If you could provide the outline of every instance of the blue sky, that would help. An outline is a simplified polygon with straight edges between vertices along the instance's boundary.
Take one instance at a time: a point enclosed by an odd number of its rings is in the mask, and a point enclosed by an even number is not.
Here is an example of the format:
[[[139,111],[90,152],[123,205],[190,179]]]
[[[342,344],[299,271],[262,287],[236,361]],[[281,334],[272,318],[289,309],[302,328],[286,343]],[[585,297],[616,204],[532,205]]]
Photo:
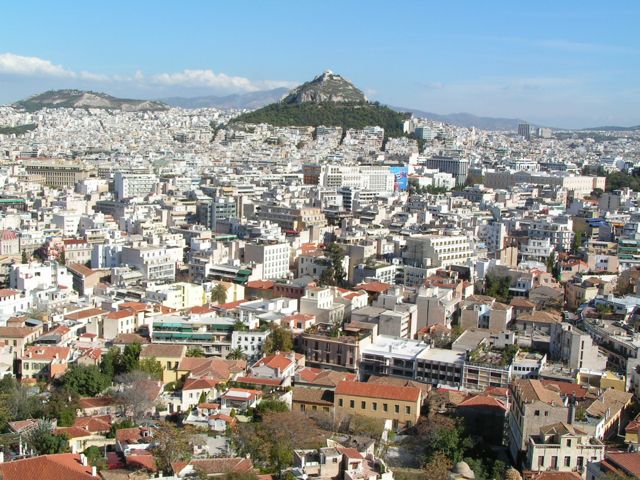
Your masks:
[[[88,88],[122,96],[146,98],[236,93],[294,85],[329,69],[350,79],[372,99],[394,105],[441,113],[468,112],[479,115],[517,117],[549,126],[582,127],[599,124],[640,125],[640,2],[550,1],[519,2],[327,0],[303,1],[107,1],[23,1],[3,3],[0,33],[0,103],[9,102],[52,88]]]

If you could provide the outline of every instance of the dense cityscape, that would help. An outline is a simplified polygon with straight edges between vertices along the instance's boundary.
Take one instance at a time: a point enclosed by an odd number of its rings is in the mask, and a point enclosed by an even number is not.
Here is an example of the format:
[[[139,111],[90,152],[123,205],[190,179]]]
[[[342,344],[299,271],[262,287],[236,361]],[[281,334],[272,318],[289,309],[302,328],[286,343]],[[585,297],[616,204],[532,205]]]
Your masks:
[[[245,89],[249,94],[223,97],[125,99],[95,91],[70,88],[49,90],[0,106],[0,480],[142,480],[146,479],[291,480],[628,480],[640,477],[640,127],[559,128],[519,119],[441,116],[375,102],[343,72],[326,70],[294,87]],[[13,57],[0,53],[0,78]],[[81,74],[69,72],[57,76],[72,81]]]

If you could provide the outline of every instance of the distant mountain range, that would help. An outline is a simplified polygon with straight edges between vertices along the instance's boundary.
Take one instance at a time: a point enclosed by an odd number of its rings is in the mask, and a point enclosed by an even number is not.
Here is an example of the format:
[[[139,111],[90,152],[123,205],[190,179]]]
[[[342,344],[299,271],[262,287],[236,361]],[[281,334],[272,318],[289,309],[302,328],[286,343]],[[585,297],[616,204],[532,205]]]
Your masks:
[[[391,108],[401,111],[413,113],[414,115],[436,121],[451,124],[459,127],[470,128],[474,127],[482,130],[505,131],[517,131],[519,123],[526,123],[526,121],[521,119],[496,117],[490,117],[478,116],[468,113],[439,114],[420,110],[401,107],[396,107],[392,106]]]
[[[187,108],[187,109],[202,108],[239,109],[248,109],[252,110],[280,100],[290,91],[286,88],[278,88],[276,89],[252,92],[241,94],[235,94],[224,96],[202,96],[189,98],[185,97],[172,97],[160,99],[160,101],[174,107]]]
[[[169,108],[167,105],[157,101],[124,99],[114,97],[104,93],[88,91],[67,89],[63,90],[53,90],[42,93],[17,102],[13,104],[14,107],[23,109],[29,111],[36,111],[45,108],[91,108],[108,109],[128,111],[141,111],[164,110]]]
[[[626,127],[618,126],[608,126],[594,127],[581,129],[581,131],[636,131],[640,130],[640,125],[635,126]]]

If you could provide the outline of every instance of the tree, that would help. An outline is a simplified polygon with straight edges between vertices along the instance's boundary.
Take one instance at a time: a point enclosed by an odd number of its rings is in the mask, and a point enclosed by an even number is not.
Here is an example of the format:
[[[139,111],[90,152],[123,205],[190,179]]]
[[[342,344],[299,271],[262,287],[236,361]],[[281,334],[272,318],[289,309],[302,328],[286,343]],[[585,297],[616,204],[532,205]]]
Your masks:
[[[41,397],[32,393],[31,389],[18,383],[13,377],[7,376],[0,380],[0,431],[4,431],[9,421],[21,420],[43,416],[43,407]]]
[[[288,412],[289,410],[288,404],[280,400],[271,399],[267,399],[260,402],[256,408],[254,412],[254,416],[257,420],[261,420],[263,416],[269,412]]]
[[[23,264],[27,264],[28,262],[28,256],[26,250],[22,250],[21,263]]]
[[[118,387],[114,396],[123,409],[126,415],[133,420],[138,420],[144,417],[145,414],[154,407],[155,398],[151,398],[146,387],[150,379],[150,375],[148,373],[135,370],[131,372],[117,376],[116,380]]]
[[[232,360],[241,360],[246,359],[246,355],[242,348],[240,347],[236,347],[238,348],[233,349],[228,353],[226,358]]]
[[[575,232],[572,242],[571,251],[571,252],[575,254],[578,253],[579,248],[582,246],[583,240],[583,233],[584,232],[580,231]]]
[[[227,291],[222,283],[217,283],[213,288],[211,292],[211,302],[219,305],[226,303],[227,299]]]
[[[59,263],[63,265],[66,265],[66,255],[65,250],[62,250],[59,255],[58,260]]]
[[[436,452],[424,466],[425,474],[425,480],[447,480],[449,476],[449,471],[453,465],[451,461],[443,452]]]
[[[63,453],[68,450],[68,443],[65,437],[61,435],[54,435],[51,423],[46,421],[41,421],[36,427],[29,431],[26,439],[27,449],[33,449],[37,454],[41,455]]]
[[[141,351],[141,345],[138,343],[134,343],[125,346],[117,373],[127,373],[132,371],[137,368]]]
[[[189,347],[186,353],[187,358],[188,357],[195,357],[200,358],[205,356],[204,351],[199,347]]]
[[[97,366],[87,366],[75,364],[64,375],[61,380],[61,384],[65,390],[77,393],[81,396],[85,396],[92,397],[100,393],[110,385],[111,380],[107,375],[103,374]]]
[[[344,286],[346,273],[344,270],[343,262],[345,257],[344,249],[337,243],[330,243],[325,249],[324,253],[330,263],[330,266],[326,268],[321,277],[319,282],[323,285],[331,285]]]
[[[95,446],[90,446],[83,452],[87,458],[88,464],[92,466],[96,466],[98,471],[103,470],[107,467],[107,462],[103,455],[102,451],[99,447]]]
[[[100,369],[103,374],[112,380],[116,374],[120,373],[118,370],[120,369],[122,362],[122,355],[120,349],[116,347],[111,347],[102,357],[100,365]]]
[[[293,347],[293,338],[290,330],[284,328],[279,326],[272,326],[271,332],[264,341],[263,350],[267,355],[277,351],[284,352],[292,351]]]
[[[139,371],[149,374],[150,378],[157,380],[161,380],[163,376],[164,369],[159,361],[158,361],[154,357],[150,358],[145,358],[139,361],[138,368]]]
[[[152,452],[159,470],[167,473],[171,473],[173,463],[181,461],[188,461],[191,457],[191,448],[189,442],[189,438],[186,430],[180,429],[169,423],[163,422],[154,433],[154,445]]]
[[[362,435],[378,440],[380,439],[384,430],[384,420],[367,417],[360,415],[352,415],[349,419],[349,433],[356,435]]]
[[[44,408],[44,413],[49,418],[55,418],[58,422],[58,426],[63,427],[72,426],[75,422],[78,403],[78,395],[76,392],[60,388],[52,391]]]

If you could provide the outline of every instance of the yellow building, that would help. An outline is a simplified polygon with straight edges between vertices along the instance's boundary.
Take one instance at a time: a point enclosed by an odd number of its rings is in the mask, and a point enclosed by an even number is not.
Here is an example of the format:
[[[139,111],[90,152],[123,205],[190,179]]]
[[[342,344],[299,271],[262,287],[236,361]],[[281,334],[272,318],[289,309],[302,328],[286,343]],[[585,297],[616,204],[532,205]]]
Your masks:
[[[366,417],[392,421],[393,428],[408,427],[416,424],[420,415],[420,409],[422,402],[422,394],[420,389],[416,387],[395,386],[369,383],[343,381],[337,385],[334,396],[334,411],[336,417],[355,415],[361,415]]]
[[[192,283],[184,282],[179,282],[168,285],[159,285],[151,287],[145,292],[146,300],[155,303],[159,303],[166,307],[180,311],[203,305],[207,299],[203,286]]]
[[[606,371],[602,376],[600,382],[600,387],[602,390],[606,390],[610,388],[623,392],[626,392],[626,376],[609,371]]]
[[[186,357],[187,345],[153,344],[149,344],[142,347],[140,358],[153,358],[161,364],[164,370],[162,380],[163,384],[167,384],[172,382],[176,382],[180,377],[178,371],[178,367],[182,359]]]

